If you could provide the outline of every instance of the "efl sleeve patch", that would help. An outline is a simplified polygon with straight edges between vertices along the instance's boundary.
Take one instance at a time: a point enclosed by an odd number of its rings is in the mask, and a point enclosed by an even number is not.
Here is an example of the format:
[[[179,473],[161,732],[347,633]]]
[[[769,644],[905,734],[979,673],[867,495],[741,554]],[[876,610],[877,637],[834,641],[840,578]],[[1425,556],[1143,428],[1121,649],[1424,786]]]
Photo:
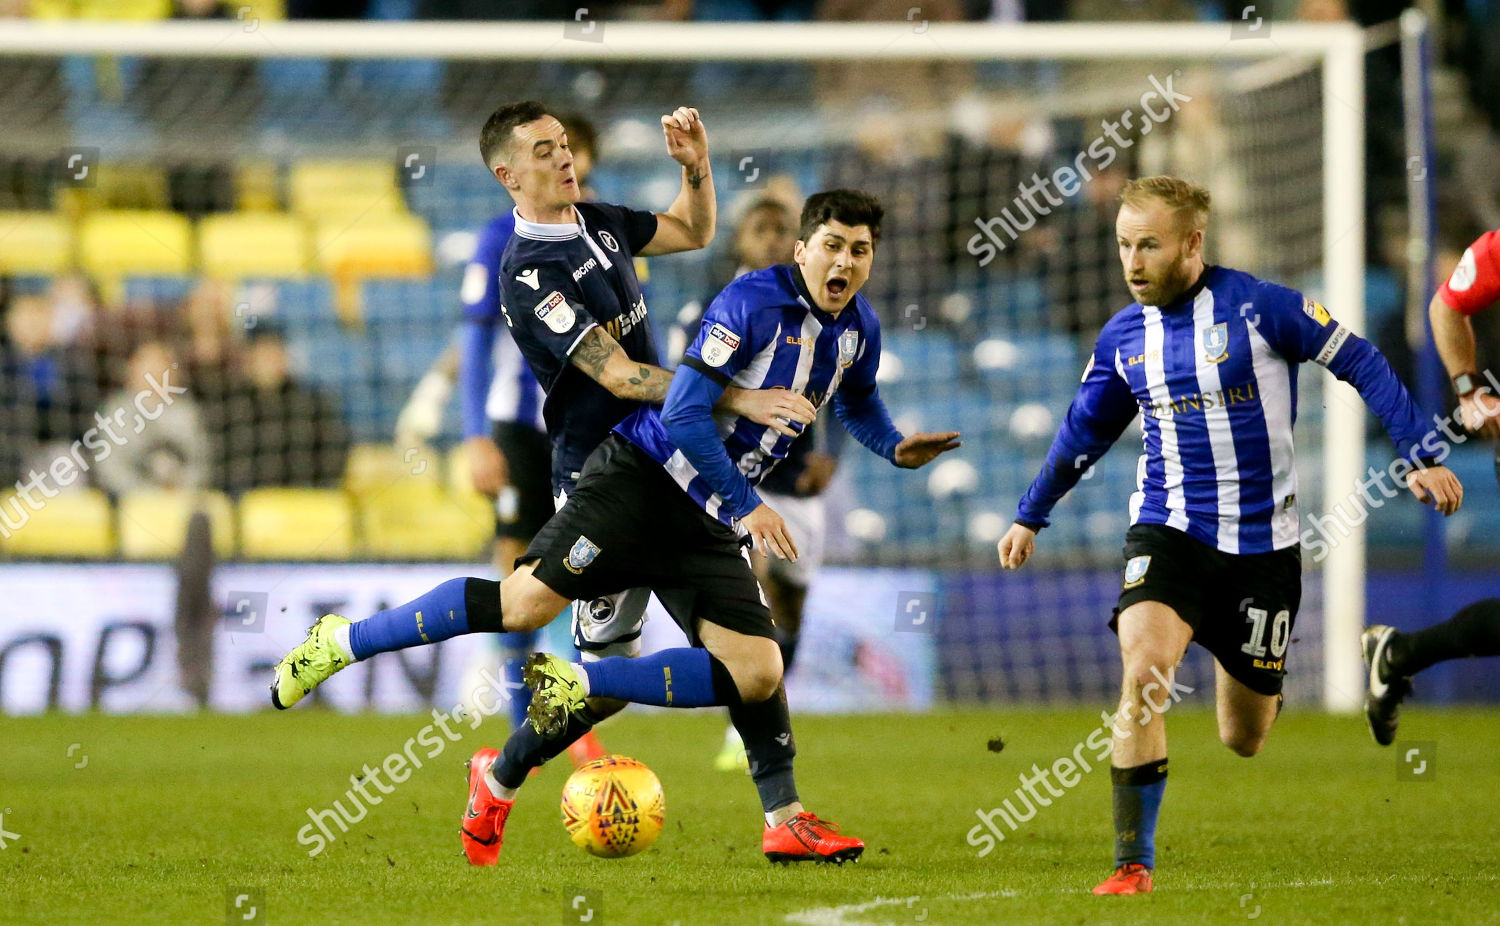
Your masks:
[[[576,313],[561,293],[554,291],[535,306],[534,313],[552,332],[560,334],[568,331],[573,327],[576,320]]]
[[[720,324],[714,323],[707,333],[701,346],[700,353],[704,363],[716,368],[727,362],[740,345],[741,337]]]
[[[1327,326],[1332,320],[1330,315],[1326,309],[1319,303],[1305,296],[1303,302],[1303,312],[1311,318],[1321,326]]]
[[[1342,325],[1338,325],[1314,360],[1317,364],[1327,367],[1350,336],[1351,332]]]

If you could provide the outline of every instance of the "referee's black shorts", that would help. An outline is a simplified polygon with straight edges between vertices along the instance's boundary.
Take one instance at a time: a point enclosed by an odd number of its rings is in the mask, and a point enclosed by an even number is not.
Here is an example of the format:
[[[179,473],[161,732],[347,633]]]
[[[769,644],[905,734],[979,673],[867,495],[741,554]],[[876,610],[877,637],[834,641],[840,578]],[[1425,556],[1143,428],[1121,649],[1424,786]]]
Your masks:
[[[731,528],[705,514],[657,463],[623,437],[612,433],[590,456],[564,506],[545,524],[517,565],[535,561],[534,575],[566,599],[587,601],[635,587],[650,587],[693,645],[702,645],[695,630],[699,619],[751,636],[774,637],[768,606],[752,570],[747,547]]]
[[[1109,626],[1117,631],[1118,615],[1136,602],[1153,601],[1168,605],[1192,628],[1194,641],[1208,649],[1228,674],[1261,695],[1279,695],[1285,675],[1285,661],[1301,597],[1300,546],[1258,554],[1227,554],[1172,527],[1139,523],[1128,528],[1124,550],[1125,566],[1121,592]]]
[[[506,460],[509,473],[508,484],[516,490],[512,496],[503,495],[496,508],[495,537],[530,541],[553,514],[554,506],[550,483],[551,462],[549,441],[545,433],[522,423],[496,420],[493,424],[493,439]]]

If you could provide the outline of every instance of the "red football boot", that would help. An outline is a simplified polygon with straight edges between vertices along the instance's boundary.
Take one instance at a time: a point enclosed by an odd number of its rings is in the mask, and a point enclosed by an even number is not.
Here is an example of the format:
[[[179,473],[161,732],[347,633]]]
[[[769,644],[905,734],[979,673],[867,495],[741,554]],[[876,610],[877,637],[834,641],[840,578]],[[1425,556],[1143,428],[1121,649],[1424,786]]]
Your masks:
[[[600,742],[594,731],[590,730],[567,747],[568,754],[574,767],[578,768],[592,761],[609,755]]]
[[[467,762],[469,785],[469,797],[461,822],[461,840],[465,854],[472,866],[488,866],[496,864],[501,850],[505,824],[515,800],[501,800],[494,795],[485,782],[485,774],[501,754],[494,748],[482,748]]]
[[[1118,867],[1110,877],[1093,889],[1094,895],[1122,895],[1151,893],[1153,889],[1152,870],[1141,864],[1128,863]]]
[[[821,820],[812,812],[801,812],[777,827],[766,825],[763,834],[763,853],[772,862],[788,862],[809,861],[842,863],[857,860],[865,848],[864,841],[837,834],[837,824]]]

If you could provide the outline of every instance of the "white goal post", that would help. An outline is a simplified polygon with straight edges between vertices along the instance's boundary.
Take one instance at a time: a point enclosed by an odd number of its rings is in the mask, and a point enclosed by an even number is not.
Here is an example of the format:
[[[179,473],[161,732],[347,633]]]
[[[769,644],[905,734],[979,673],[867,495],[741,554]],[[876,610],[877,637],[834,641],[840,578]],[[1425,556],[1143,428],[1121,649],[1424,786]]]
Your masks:
[[[1322,64],[1322,277],[1326,302],[1345,326],[1365,334],[1364,33],[1352,24],[1277,23],[1266,38],[1231,38],[1232,24],[1036,24],[1003,26],[914,22],[875,24],[703,24],[606,22],[602,41],[565,40],[563,23],[312,23],[230,21],[139,24],[8,22],[0,30],[0,55],[136,55],[223,58],[412,58],[667,62],[711,60],[776,61],[923,59],[979,62],[1029,60],[1122,60],[1161,56],[1249,61],[1288,58]],[[1322,571],[1324,624],[1323,702],[1332,711],[1357,709],[1363,689],[1358,640],[1365,614],[1365,532],[1361,524],[1331,549]],[[1366,410],[1352,389],[1327,378],[1321,475],[1325,508],[1351,493],[1363,473]]]

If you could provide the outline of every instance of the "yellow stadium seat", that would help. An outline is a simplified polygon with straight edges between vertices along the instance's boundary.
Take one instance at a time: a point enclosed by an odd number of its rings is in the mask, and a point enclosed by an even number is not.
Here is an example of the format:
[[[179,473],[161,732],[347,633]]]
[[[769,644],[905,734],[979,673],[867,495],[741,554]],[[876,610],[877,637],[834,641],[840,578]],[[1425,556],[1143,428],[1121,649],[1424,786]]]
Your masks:
[[[434,483],[402,482],[367,494],[359,500],[364,553],[373,557],[402,559],[423,558],[448,558],[471,559],[480,555],[487,540],[493,533],[493,517],[466,507]]]
[[[332,218],[318,222],[315,239],[317,258],[328,272],[336,277],[402,277],[425,276],[432,272],[432,242],[430,230],[421,218],[408,215],[369,215],[358,218]]]
[[[72,261],[73,242],[72,229],[65,219],[51,212],[0,212],[0,272],[28,274],[51,274],[64,272]]]
[[[148,275],[186,275],[193,269],[193,229],[188,219],[176,213],[144,210],[119,210],[90,213],[81,220],[79,230],[79,260],[85,270],[99,277],[112,278],[127,274]]]
[[[394,485],[409,481],[436,485],[439,481],[439,468],[435,452],[426,448],[401,449],[391,444],[358,444],[351,447],[345,474],[345,488],[357,496],[380,491]]]
[[[309,160],[292,165],[289,180],[290,208],[293,212],[312,218],[346,218],[399,215],[407,213],[405,203],[397,184],[394,163],[384,161],[327,161]]]
[[[172,0],[30,0],[30,14],[37,19],[63,19],[154,20],[167,18],[171,14]]]
[[[190,517],[196,506],[209,515],[213,548],[220,557],[231,557],[235,551],[233,507],[227,496],[217,492],[201,493],[196,496],[192,492],[158,489],[146,489],[127,493],[119,501],[119,530],[121,555],[128,559],[164,559],[176,557],[182,550]]]
[[[239,509],[242,552],[246,557],[260,559],[347,559],[354,553],[354,512],[349,496],[341,490],[305,488],[267,488],[247,491],[240,501]]]
[[[34,512],[20,497],[13,495],[0,500],[0,547],[10,557],[43,556],[47,557],[100,558],[113,556],[117,547],[110,501],[102,491],[85,488],[70,488],[49,499],[34,491],[31,498],[44,504]]]
[[[284,213],[240,213],[209,216],[200,223],[199,236],[202,270],[210,276],[231,279],[253,276],[298,277],[305,275],[310,268],[309,233],[303,219]]]

